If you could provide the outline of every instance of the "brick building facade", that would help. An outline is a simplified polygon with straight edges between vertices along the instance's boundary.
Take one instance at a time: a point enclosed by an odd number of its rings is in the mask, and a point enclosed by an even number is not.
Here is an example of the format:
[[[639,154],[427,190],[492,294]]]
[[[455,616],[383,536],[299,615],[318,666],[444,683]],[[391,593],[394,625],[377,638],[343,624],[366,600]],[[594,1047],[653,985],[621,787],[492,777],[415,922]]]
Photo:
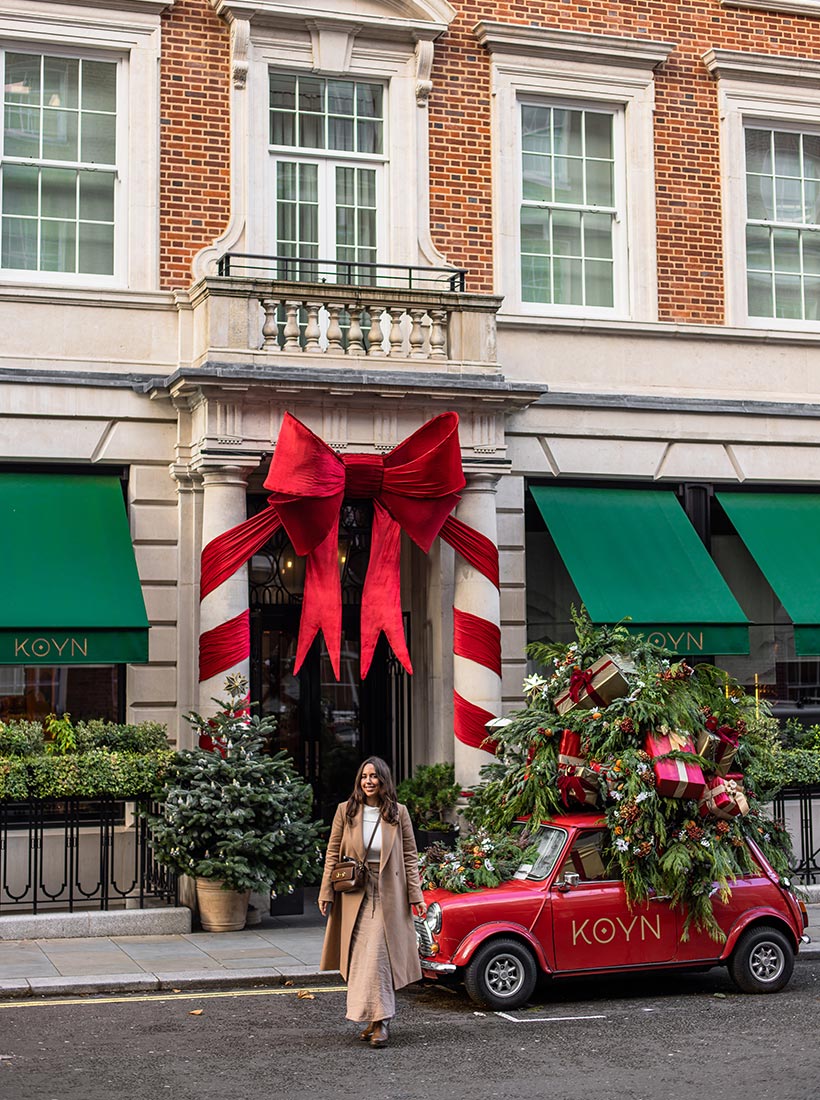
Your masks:
[[[0,273],[0,471],[81,479],[93,470],[121,480],[149,627],[147,661],[99,661],[112,713],[161,719],[185,743],[184,712],[209,702],[222,676],[198,682],[198,637],[249,610],[251,691],[280,718],[280,737],[329,807],[364,751],[382,752],[402,775],[420,760],[455,758],[464,783],[476,777],[483,753],[453,737],[453,688],[493,715],[518,703],[527,639],[566,636],[570,604],[583,601],[604,620],[627,561],[607,561],[608,586],[562,531],[599,517],[601,545],[628,529],[642,576],[666,556],[687,566],[677,584],[717,592],[714,603],[671,600],[661,575],[643,607],[617,608],[682,652],[714,658],[787,712],[811,716],[820,695],[812,579],[775,539],[794,520],[797,541],[810,541],[820,475],[819,387],[812,369],[820,322],[820,2],[805,0],[450,5],[449,0],[330,0],[320,11],[285,0],[7,0],[0,14],[5,96]],[[285,412],[298,416],[340,453],[384,453],[442,408],[458,411],[467,487],[458,513],[499,545],[500,591],[488,592],[437,542],[428,556],[404,544],[402,606],[416,674],[408,680],[382,648],[368,682],[358,679],[357,606],[370,530],[369,510],[352,502],[343,515],[345,640],[340,684],[318,648],[298,678],[292,668],[303,581],[289,543],[274,540],[199,606],[202,546],[264,505],[264,481]],[[28,713],[35,689],[58,711],[72,692],[71,665],[55,662],[0,666],[0,716]],[[481,609],[502,634],[502,674],[466,672],[452,645],[452,604]],[[669,531],[640,510],[673,505]],[[43,555],[45,590],[63,566]],[[7,634],[38,623],[4,622]]]

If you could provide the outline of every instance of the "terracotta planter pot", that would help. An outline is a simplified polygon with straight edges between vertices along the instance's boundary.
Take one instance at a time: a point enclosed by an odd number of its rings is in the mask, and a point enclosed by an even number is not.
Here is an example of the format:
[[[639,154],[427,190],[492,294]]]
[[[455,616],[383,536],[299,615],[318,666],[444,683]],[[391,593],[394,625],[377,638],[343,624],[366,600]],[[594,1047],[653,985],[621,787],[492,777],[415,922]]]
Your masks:
[[[237,931],[244,928],[250,894],[250,890],[245,891],[223,890],[221,881],[198,877],[196,881],[197,899],[200,919],[203,930],[213,932]]]

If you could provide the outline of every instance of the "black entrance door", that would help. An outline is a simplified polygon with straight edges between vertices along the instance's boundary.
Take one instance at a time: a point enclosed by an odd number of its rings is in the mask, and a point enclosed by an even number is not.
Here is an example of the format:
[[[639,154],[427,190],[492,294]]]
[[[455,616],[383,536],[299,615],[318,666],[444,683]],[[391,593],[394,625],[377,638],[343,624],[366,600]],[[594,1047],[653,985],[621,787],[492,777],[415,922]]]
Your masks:
[[[411,770],[407,678],[382,636],[366,680],[360,678],[359,643],[360,599],[369,548],[370,515],[359,507],[344,507],[340,529],[340,564],[343,598],[340,679],[335,679],[322,638],[317,638],[298,674],[294,675],[304,564],[294,553],[281,530],[250,563],[251,640],[251,696],[260,713],[274,715],[278,725],[272,748],[286,750],[314,790],[316,816],[330,822],[337,804],[348,797],[361,759],[376,754],[387,760],[398,782]]]

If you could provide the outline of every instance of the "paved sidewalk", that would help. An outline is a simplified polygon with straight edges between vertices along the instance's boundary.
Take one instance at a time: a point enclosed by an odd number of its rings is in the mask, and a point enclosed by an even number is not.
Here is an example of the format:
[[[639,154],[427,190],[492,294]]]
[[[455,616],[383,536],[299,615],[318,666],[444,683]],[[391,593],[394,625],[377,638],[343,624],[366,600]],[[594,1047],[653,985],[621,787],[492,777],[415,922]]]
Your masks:
[[[308,904],[304,915],[278,918],[264,917],[260,926],[233,933],[194,933],[179,935],[120,936],[41,940],[0,941],[0,999],[165,990],[235,988],[293,983],[299,985],[341,982],[339,973],[318,971],[325,922],[313,904]],[[820,959],[820,904],[809,905],[811,944],[801,948],[800,959]]]

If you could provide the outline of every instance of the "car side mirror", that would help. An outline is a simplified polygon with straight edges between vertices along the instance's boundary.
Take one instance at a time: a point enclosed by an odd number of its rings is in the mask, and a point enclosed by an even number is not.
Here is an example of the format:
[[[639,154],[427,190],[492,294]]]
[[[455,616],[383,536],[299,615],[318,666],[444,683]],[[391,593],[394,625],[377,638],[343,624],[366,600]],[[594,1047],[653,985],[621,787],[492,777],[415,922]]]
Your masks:
[[[569,892],[570,889],[578,885],[580,881],[580,874],[573,872],[566,872],[559,880],[556,884],[556,889],[563,893]]]

